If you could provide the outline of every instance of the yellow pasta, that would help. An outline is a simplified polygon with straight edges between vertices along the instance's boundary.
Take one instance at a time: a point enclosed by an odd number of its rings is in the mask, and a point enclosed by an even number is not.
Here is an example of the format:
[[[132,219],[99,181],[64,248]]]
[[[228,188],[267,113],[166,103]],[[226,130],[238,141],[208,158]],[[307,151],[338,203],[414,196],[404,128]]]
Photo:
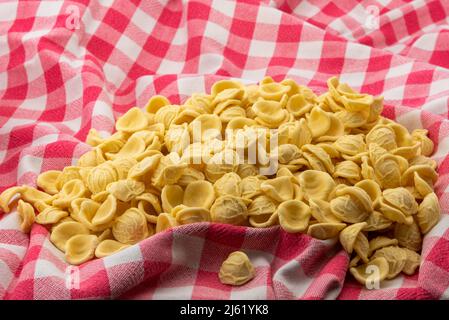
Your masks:
[[[74,221],[66,221],[68,222],[63,222],[54,227],[51,234],[50,239],[53,244],[61,251],[65,252],[65,247],[68,240],[72,237],[78,235],[89,235],[89,229],[81,223]]]
[[[283,202],[278,206],[277,210],[279,218],[279,222],[282,228],[288,232],[303,232],[307,228],[310,217],[310,209],[304,202],[297,200],[289,200]]]
[[[129,245],[121,243],[117,241],[111,239],[108,239],[101,241],[98,245],[95,250],[95,256],[98,258],[102,258],[110,255],[122,250],[126,249]]]
[[[12,201],[17,195],[21,195],[26,189],[25,185],[20,187],[14,187],[4,190],[0,195],[0,208],[3,212],[8,213],[10,212],[10,205]]]
[[[116,130],[119,131],[130,132],[134,132],[145,129],[148,125],[147,119],[143,113],[139,108],[135,107],[130,109],[121,117],[117,121],[116,126]]]
[[[67,263],[76,264],[111,255],[153,235],[181,225],[207,222],[266,228],[278,225],[286,232],[307,234],[320,240],[337,239],[350,258],[349,271],[361,285],[371,281],[370,270],[376,266],[379,271],[376,280],[392,279],[400,273],[413,274],[419,266],[423,238],[440,220],[440,208],[435,188],[438,177],[436,161],[430,158],[434,150],[434,142],[429,138],[427,129],[408,130],[404,126],[382,116],[383,97],[358,92],[334,76],[327,80],[328,91],[318,96],[312,90],[288,78],[278,82],[268,76],[256,84],[246,85],[234,80],[217,81],[208,93],[195,93],[180,104],[174,104],[161,94],[151,97],[144,109],[133,107],[116,120],[116,133],[104,138],[93,128],[85,140],[92,148],[78,159],[76,164],[60,170],[50,170],[39,175],[36,182],[37,187],[19,186],[10,188],[0,193],[0,211],[9,212],[17,205],[21,231],[29,232],[33,222],[49,226],[51,242],[64,253]],[[220,272],[220,280],[224,283],[238,285],[250,280],[254,273],[246,254],[234,253],[226,260]]]
[[[224,284],[232,285],[236,286],[245,284],[252,279],[255,275],[255,270],[251,262],[246,254],[240,251],[235,251],[230,254],[227,259],[223,262],[219,273],[219,277],[220,281]]]
[[[21,219],[21,222],[20,227],[21,231],[25,233],[29,233],[33,224],[35,221],[35,213],[34,209],[32,205],[21,200],[19,200],[18,204],[17,211]]]
[[[70,264],[77,265],[81,264],[93,258],[95,254],[95,250],[98,244],[98,239],[95,235],[91,235],[77,234],[68,239],[65,245],[65,258]]]
[[[144,239],[148,236],[148,228],[146,219],[143,213],[139,210],[135,208],[130,208],[124,213],[114,221],[112,228],[112,232],[115,238],[120,242],[124,244],[134,244]]]

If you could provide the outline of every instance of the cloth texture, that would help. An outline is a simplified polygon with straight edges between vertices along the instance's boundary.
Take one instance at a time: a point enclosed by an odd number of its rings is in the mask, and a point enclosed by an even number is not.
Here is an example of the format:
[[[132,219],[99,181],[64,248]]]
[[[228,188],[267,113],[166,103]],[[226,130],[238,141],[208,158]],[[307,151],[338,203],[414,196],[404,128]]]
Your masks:
[[[435,145],[434,159],[438,162],[439,179],[435,187],[443,213],[439,224],[424,237],[420,273],[383,282],[379,290],[369,290],[358,284],[347,272],[349,257],[335,240],[320,241],[301,234],[289,234],[276,227],[261,229],[206,223],[183,226],[158,234],[114,255],[88,262],[78,267],[68,267],[61,252],[50,243],[47,228],[34,224],[30,235],[20,233],[17,213],[0,214],[0,299],[7,299],[402,299],[449,299],[449,293],[449,35],[449,0],[428,0],[330,1],[322,0],[187,0],[131,1],[107,0],[58,1],[0,2],[0,192],[11,186],[26,184],[34,186],[39,173],[71,165],[90,148],[83,142],[89,130],[94,128],[104,135],[112,134],[116,117],[135,106],[143,107],[151,96],[161,93],[178,105],[194,92],[207,92],[215,81],[235,77],[246,84],[255,83],[268,74],[275,79],[292,78],[320,94],[327,90],[326,80],[334,75],[358,90],[385,98],[384,116],[395,120],[410,129],[427,128]],[[256,278],[241,287],[222,285],[217,277],[220,265],[231,251],[246,251],[256,269]]]

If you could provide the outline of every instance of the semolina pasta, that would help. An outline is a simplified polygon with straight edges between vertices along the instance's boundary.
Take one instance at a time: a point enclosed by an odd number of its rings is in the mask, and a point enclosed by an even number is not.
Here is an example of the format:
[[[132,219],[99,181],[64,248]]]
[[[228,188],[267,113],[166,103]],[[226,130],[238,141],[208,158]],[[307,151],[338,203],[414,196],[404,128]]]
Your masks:
[[[233,80],[217,81],[208,93],[195,93],[180,105],[173,104],[165,97],[158,95],[151,97],[144,109],[133,107],[117,120],[115,133],[103,139],[94,128],[90,130],[85,142],[93,148],[80,157],[77,163],[62,170],[50,170],[39,175],[36,182],[38,189],[28,186],[18,186],[5,190],[0,196],[0,209],[7,214],[17,204],[21,230],[28,234],[34,222],[50,229],[50,241],[64,253],[68,263],[77,264],[111,255],[167,229],[186,224],[209,222],[264,228],[277,225],[287,232],[307,234],[321,240],[336,238],[350,257],[349,271],[358,282],[366,284],[373,266],[379,270],[375,280],[392,279],[402,272],[411,275],[419,268],[423,238],[440,220],[440,208],[434,186],[438,178],[436,162],[430,158],[435,146],[425,129],[417,129],[410,132],[403,126],[382,116],[383,98],[357,92],[334,76],[327,81],[328,91],[318,96],[312,90],[289,79],[278,82],[267,76],[257,85],[245,85]],[[246,255],[235,251],[224,261],[219,274],[220,281],[225,284],[242,285],[254,277],[255,271]]]
[[[224,284],[237,286],[242,285],[246,283],[252,279],[255,275],[255,270],[248,257],[244,252],[240,251],[235,251],[230,254],[227,259],[223,262],[219,272],[219,277],[220,281]]]

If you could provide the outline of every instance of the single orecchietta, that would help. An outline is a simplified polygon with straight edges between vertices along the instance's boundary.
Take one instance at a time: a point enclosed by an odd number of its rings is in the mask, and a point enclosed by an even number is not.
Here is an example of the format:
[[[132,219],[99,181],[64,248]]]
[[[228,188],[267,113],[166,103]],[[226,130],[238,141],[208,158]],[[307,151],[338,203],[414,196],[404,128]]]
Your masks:
[[[224,262],[223,262],[219,272],[219,277],[220,281],[224,284],[237,286],[242,285],[246,283],[252,279],[255,275],[255,270],[251,262],[248,257],[244,252],[240,251],[235,251],[230,254]]]

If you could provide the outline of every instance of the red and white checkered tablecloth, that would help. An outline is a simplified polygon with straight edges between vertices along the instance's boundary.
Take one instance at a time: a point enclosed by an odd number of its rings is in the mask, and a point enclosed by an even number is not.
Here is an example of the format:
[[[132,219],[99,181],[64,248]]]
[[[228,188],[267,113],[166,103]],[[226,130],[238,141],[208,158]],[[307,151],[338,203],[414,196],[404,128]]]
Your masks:
[[[440,176],[436,189],[444,213],[438,225],[424,238],[422,263],[418,274],[383,282],[380,290],[366,290],[347,275],[348,256],[335,241],[319,241],[302,234],[288,234],[276,227],[264,230],[215,224],[188,225],[157,235],[112,256],[88,262],[76,269],[67,267],[62,255],[49,241],[45,227],[34,225],[30,236],[19,232],[17,214],[0,215],[0,299],[76,299],[80,298],[193,299],[440,299],[449,298],[449,101],[449,0],[389,0],[367,1],[285,0],[170,0],[135,1],[103,0],[95,1],[77,0],[71,1],[0,2],[0,190],[19,184],[34,185],[38,173],[51,169],[60,169],[75,162],[78,157],[90,148],[83,142],[90,127],[107,134],[113,132],[114,118],[133,106],[142,106],[156,93],[166,95],[174,103],[179,103],[192,93],[206,91],[214,81],[228,77],[238,78],[247,83],[256,82],[267,74],[278,80],[291,77],[321,93],[326,90],[326,79],[335,75],[358,90],[386,97],[384,115],[401,123],[410,129],[421,127],[428,129],[437,149],[433,157],[438,162]],[[245,250],[256,267],[256,278],[240,288],[222,285],[216,276],[221,263],[230,252],[238,249]]]

